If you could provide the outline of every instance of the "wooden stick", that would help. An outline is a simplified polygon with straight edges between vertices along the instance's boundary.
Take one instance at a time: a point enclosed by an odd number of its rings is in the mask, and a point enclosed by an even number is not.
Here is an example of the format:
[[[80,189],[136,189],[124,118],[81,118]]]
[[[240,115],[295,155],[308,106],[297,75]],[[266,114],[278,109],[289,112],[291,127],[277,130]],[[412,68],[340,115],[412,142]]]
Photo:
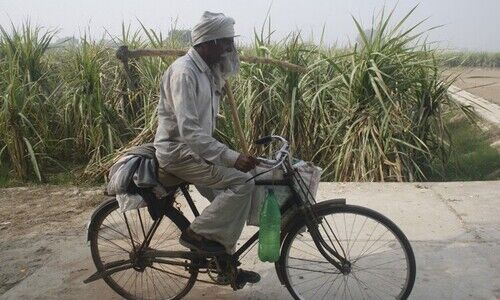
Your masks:
[[[259,57],[251,56],[240,56],[240,60],[248,63],[263,64],[269,64],[284,68],[285,69],[299,73],[305,73],[307,70],[307,68],[299,65],[294,64],[289,62],[268,58]]]
[[[247,142],[244,136],[244,135],[240,122],[237,110],[235,99],[230,86],[229,81],[226,81],[225,85],[225,89],[228,102],[229,100],[229,105],[231,109],[232,118],[235,123],[237,134],[238,136],[245,155],[249,155],[249,150]]]
[[[168,56],[181,56],[186,54],[187,50],[167,49],[145,49],[129,50],[127,46],[121,46],[116,53],[117,58],[123,61],[132,58],[145,57]],[[258,57],[252,56],[240,56],[240,60],[248,63],[265,64],[269,64],[284,68],[294,72],[303,73],[307,72],[307,68],[305,67],[287,62],[269,58]]]

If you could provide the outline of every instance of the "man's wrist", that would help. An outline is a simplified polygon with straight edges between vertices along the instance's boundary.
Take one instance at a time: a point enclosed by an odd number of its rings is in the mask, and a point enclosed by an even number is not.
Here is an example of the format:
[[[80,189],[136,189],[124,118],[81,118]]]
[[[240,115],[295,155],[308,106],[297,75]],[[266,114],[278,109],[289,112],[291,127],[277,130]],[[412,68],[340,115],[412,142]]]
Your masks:
[[[223,164],[227,167],[232,168],[234,167],[237,160],[240,155],[240,153],[231,149],[227,148],[222,154],[222,160]]]

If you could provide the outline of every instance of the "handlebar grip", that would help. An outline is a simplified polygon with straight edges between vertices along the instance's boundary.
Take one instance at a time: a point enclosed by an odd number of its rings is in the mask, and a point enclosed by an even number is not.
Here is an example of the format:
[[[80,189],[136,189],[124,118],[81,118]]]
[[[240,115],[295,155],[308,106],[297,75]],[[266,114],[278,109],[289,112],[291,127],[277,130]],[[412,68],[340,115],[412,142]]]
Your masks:
[[[267,136],[263,137],[255,141],[255,144],[260,145],[262,145],[270,143],[272,141],[272,137],[270,136]]]

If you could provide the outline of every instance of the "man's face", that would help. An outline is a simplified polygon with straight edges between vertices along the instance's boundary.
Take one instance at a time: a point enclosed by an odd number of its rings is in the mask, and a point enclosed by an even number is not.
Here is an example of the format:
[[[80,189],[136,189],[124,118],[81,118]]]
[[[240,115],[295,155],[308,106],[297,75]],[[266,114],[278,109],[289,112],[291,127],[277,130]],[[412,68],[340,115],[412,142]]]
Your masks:
[[[221,61],[224,54],[229,53],[233,51],[234,43],[234,38],[221,38],[223,39],[218,39],[213,41],[213,42],[208,43],[208,48],[209,46],[207,53],[209,54],[211,63],[213,64],[217,63]]]

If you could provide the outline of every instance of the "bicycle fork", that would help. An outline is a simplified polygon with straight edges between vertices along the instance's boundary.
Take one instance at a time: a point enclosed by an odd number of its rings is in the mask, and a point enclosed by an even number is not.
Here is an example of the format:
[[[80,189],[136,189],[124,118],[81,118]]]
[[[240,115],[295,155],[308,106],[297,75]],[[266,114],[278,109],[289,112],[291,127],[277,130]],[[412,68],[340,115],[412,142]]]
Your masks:
[[[351,263],[346,258],[345,252],[340,242],[327,221],[322,218],[318,218],[311,207],[308,206],[303,208],[303,214],[304,212],[307,227],[315,245],[322,256],[344,274],[348,274],[351,270]],[[333,247],[333,249],[325,240],[321,234],[319,228],[321,225],[330,242]],[[335,246],[334,240],[336,241],[343,255],[341,255]],[[332,233],[334,238],[333,241],[327,231],[327,227]],[[326,229],[323,223],[326,223]]]

